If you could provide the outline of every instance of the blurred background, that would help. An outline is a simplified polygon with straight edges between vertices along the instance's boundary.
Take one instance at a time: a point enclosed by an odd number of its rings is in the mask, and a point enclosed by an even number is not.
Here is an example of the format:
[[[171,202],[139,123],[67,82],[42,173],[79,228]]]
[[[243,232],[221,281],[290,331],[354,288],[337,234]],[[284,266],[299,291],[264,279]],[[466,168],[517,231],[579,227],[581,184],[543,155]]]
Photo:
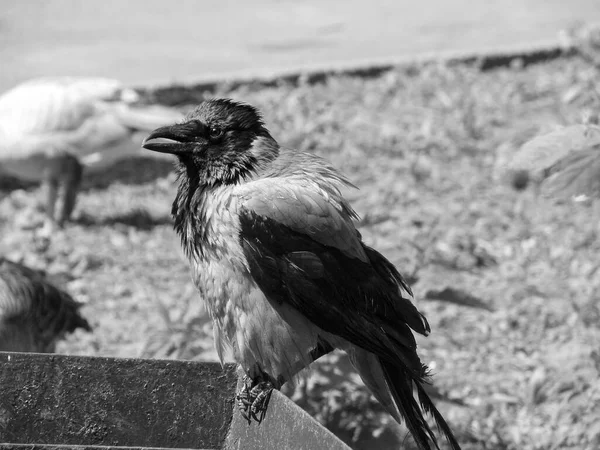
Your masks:
[[[7,0],[0,2],[0,93],[34,77],[68,75],[114,78],[137,91],[127,94],[141,105],[168,107],[183,115],[206,97],[225,96],[252,103],[263,111],[269,129],[280,143],[325,156],[361,189],[346,194],[362,218],[358,223],[365,242],[381,251],[411,280],[419,307],[432,323],[432,336],[419,339],[420,353],[435,375],[431,393],[465,449],[600,449],[600,206],[597,202],[550,201],[542,195],[545,185],[516,191],[503,172],[528,140],[545,133],[591,123],[600,110],[600,2],[596,0],[547,0],[470,2],[466,0],[376,1],[343,0],[163,1]],[[76,331],[58,344],[57,352],[69,354],[216,360],[210,321],[194,286],[169,215],[176,188],[172,160],[136,152],[142,139],[138,134],[127,157],[85,172],[72,219],[61,232],[44,234],[43,198],[37,182],[0,177],[0,255],[47,273],[79,302],[93,332]],[[336,353],[315,363],[310,379],[284,391],[312,415],[356,449],[412,447],[405,430],[394,423],[362,385],[344,356]],[[560,187],[569,196],[585,184],[600,195],[600,160],[598,151],[578,165],[590,168],[582,178],[576,169]],[[549,173],[538,158],[530,158],[529,172]],[[473,60],[449,63],[442,55],[479,55]],[[10,118],[18,103],[1,110],[0,126]],[[510,55],[490,65],[483,63],[491,52]],[[316,71],[339,72],[311,81],[308,75]],[[388,70],[368,72],[374,66],[390,66]],[[363,76],[343,70],[364,69]],[[0,151],[0,169],[8,156]],[[273,82],[251,82],[258,76]],[[38,104],[34,95],[26,106]]]
[[[594,0],[527,0],[495,0],[483,2],[471,2],[467,0],[380,1],[348,0],[258,0],[243,2],[228,0],[126,1],[29,0],[25,1],[3,1],[0,7],[0,92],[31,77],[54,75],[75,75],[115,77],[128,84],[151,85],[179,82],[193,83],[203,79],[269,74],[296,70],[305,67],[322,67],[380,61],[387,62],[429,53],[448,52],[474,52],[530,47],[556,40],[556,32],[579,21],[600,20],[600,3]]]

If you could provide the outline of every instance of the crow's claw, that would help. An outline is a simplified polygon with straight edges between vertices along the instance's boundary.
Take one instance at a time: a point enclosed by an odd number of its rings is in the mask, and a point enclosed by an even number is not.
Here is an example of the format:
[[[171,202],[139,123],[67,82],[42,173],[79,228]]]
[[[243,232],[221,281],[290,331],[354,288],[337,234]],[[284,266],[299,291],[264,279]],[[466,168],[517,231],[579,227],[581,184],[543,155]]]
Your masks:
[[[248,423],[249,424],[251,423],[251,419],[250,418],[245,412],[242,408],[240,408],[240,412],[242,416]]]
[[[250,423],[252,419],[259,423],[264,419],[272,391],[274,387],[270,381],[253,381],[248,377],[244,377],[244,385],[236,397],[240,411],[243,417]]]
[[[246,398],[240,397],[238,396],[237,400],[240,407],[240,408],[244,408],[247,409],[247,407],[252,405],[252,402]]]
[[[250,395],[253,400],[250,409],[251,414],[255,420],[259,423],[264,419],[270,398],[272,392],[274,387],[271,382],[265,381],[267,382],[261,382],[251,389]]]

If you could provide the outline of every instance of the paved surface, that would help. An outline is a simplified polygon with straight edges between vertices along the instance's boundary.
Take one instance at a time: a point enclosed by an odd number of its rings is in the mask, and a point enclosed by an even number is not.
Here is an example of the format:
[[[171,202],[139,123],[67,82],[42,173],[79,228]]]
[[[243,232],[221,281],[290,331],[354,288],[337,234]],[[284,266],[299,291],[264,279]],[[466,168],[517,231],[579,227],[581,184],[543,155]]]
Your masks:
[[[113,76],[136,85],[175,82],[191,82],[223,76],[252,76],[292,70],[307,66],[320,67],[355,62],[407,58],[429,52],[474,51],[519,47],[556,40],[558,31],[578,20],[600,21],[600,0],[488,0],[479,2],[468,0],[371,0],[201,0],[2,0],[0,7],[0,91],[30,77],[60,74]]]

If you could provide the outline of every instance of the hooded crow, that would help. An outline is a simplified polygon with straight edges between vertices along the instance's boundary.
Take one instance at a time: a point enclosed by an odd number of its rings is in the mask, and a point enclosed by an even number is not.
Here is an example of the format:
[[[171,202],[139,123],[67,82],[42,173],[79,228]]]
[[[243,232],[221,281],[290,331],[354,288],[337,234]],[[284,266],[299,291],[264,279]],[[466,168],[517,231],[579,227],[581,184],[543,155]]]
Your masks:
[[[439,446],[421,411],[429,412],[454,449],[460,448],[451,431],[423,388],[428,376],[427,367],[420,361],[413,331],[426,335],[430,330],[426,319],[411,302],[412,291],[396,268],[379,253],[364,243],[353,222],[357,216],[339,190],[352,184],[324,160],[312,154],[281,147],[268,131],[258,111],[252,106],[226,99],[204,101],[180,123],[155,130],[144,140],[143,147],[150,150],[174,154],[179,175],[179,186],[172,208],[176,229],[191,265],[195,284],[206,302],[214,324],[215,340],[219,357],[229,346],[246,374],[246,384],[237,397],[244,414],[261,422],[271,390],[290,380],[319,357],[335,349],[346,351],[366,385],[399,423],[403,419],[421,449]]]
[[[79,309],[81,305],[68,294],[49,282],[45,274],[4,258],[0,258],[0,351],[8,351],[50,353],[55,351],[56,342],[79,327],[90,332],[91,327],[85,318],[81,316]]]
[[[10,175],[25,181],[42,182],[46,192],[46,211],[49,218],[60,226],[69,218],[73,209],[82,176],[83,166],[99,167],[104,161],[121,157],[139,151],[134,138],[135,133],[141,131],[146,133],[159,126],[182,119],[182,114],[172,108],[138,105],[139,95],[132,89],[125,88],[116,80],[100,78],[59,77],[34,79],[18,85],[0,96],[0,172]],[[59,196],[59,187],[62,200],[60,211],[55,215],[56,202]]]

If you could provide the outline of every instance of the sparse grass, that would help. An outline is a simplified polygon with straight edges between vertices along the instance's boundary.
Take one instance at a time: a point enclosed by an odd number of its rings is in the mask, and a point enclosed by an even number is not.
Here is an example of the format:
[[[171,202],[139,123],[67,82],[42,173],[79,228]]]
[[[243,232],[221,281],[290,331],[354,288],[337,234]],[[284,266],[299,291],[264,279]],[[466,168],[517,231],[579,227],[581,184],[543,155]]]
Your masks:
[[[517,195],[503,182],[497,162],[523,140],[517,136],[550,129],[555,125],[575,123],[596,106],[593,96],[579,95],[599,79],[596,67],[576,58],[564,59],[528,67],[479,72],[476,67],[436,65],[391,72],[374,79],[335,77],[322,84],[265,88],[242,88],[218,93],[255,104],[262,110],[273,134],[281,143],[325,155],[361,189],[346,193],[361,216],[360,228],[366,242],[381,251],[404,272],[419,278],[414,287],[419,307],[429,318],[434,333],[419,341],[423,359],[433,369],[436,388],[466,405],[437,401],[466,449],[592,449],[600,447],[600,208],[589,205],[551,204],[524,193],[525,209],[516,210]],[[59,350],[75,354],[133,356],[150,353],[158,356],[213,359],[212,336],[169,221],[170,204],[174,196],[173,177],[158,170],[159,179],[145,177],[145,165],[133,164],[89,182],[79,201],[77,221],[47,246],[40,246],[32,231],[15,227],[21,203],[34,201],[38,193],[13,191],[0,201],[0,253],[54,273],[70,272],[69,291],[87,304],[83,311],[96,327],[94,334],[75,334]],[[331,363],[325,359],[320,370],[314,370],[319,389],[293,394],[304,407],[359,448],[391,448],[404,435],[386,425],[372,400],[354,383],[355,378]],[[427,290],[460,289],[483,301],[492,311],[423,299]],[[178,99],[201,97],[196,91],[187,97],[177,90]]]

